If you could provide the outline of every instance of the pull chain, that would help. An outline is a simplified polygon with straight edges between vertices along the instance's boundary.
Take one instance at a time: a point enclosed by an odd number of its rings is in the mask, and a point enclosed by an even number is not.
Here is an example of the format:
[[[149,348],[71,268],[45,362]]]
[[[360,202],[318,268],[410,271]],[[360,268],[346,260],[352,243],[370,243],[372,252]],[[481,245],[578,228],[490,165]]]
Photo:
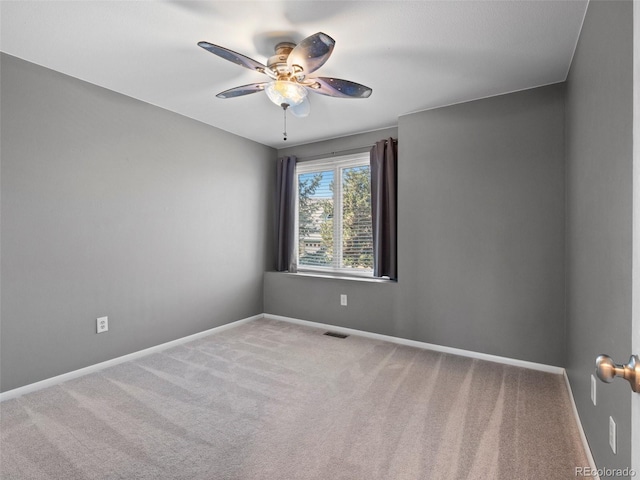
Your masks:
[[[287,139],[287,134],[286,129],[287,131],[286,122],[286,111],[289,106],[290,105],[286,103],[282,103],[281,106],[283,109],[284,133],[283,131],[283,135],[284,137],[283,140],[286,141]]]

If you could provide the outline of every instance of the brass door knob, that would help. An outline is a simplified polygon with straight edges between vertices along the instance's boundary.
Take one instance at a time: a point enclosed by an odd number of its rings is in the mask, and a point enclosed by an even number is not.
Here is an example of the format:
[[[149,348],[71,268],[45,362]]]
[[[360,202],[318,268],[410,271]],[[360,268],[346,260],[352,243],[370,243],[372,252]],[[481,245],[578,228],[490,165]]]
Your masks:
[[[615,377],[620,377],[625,379],[630,383],[631,387],[634,392],[640,393],[640,358],[632,354],[627,365],[618,365],[613,362],[612,358],[607,355],[599,355],[596,360],[596,372],[599,379],[606,383],[612,382]]]

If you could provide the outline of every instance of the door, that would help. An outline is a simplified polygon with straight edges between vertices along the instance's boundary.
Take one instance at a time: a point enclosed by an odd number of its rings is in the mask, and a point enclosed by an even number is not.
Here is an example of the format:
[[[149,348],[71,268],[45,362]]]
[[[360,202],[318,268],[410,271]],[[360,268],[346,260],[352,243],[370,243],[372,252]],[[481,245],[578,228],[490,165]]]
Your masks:
[[[640,2],[633,2],[633,25],[634,37],[633,56],[634,60],[633,75],[634,80],[633,85],[634,108],[633,117],[633,233],[632,286],[632,326],[633,338],[632,343],[633,351],[636,355],[640,355]],[[636,475],[640,475],[640,394],[629,393],[632,397],[632,467],[635,471]]]

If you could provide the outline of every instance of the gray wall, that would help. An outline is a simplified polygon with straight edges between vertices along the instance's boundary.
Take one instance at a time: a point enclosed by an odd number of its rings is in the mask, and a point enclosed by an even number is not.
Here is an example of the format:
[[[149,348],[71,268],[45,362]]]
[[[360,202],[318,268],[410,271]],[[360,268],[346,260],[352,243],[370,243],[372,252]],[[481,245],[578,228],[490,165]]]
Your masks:
[[[626,362],[631,352],[632,166],[633,63],[632,59],[633,19],[631,2],[592,2],[589,6],[567,83],[567,283],[567,329],[568,339],[567,368],[578,410],[597,464],[601,468],[625,467],[630,465],[630,390],[626,382],[616,381],[609,385],[598,382],[598,406],[593,406],[590,400],[590,379],[596,355],[606,352],[619,362]],[[614,456],[608,445],[608,415],[614,416],[618,426],[618,454]]]
[[[374,143],[380,140],[391,137],[397,138],[398,134],[398,127],[389,127],[389,128],[362,133],[308,144],[294,146],[278,150],[278,157],[292,155],[296,155],[300,161],[318,156],[329,156],[334,153],[337,155],[350,153],[352,151],[363,151],[370,150]]]
[[[338,325],[464,349],[555,365],[564,365],[564,121],[563,84],[546,87],[404,116],[399,119],[399,282],[385,284],[311,278],[271,272],[265,275],[265,312]],[[325,142],[314,149],[330,152],[343,146],[345,139],[338,146]],[[349,294],[349,307],[339,307],[339,293]],[[352,143],[362,145],[362,138],[353,138]],[[303,155],[315,150],[306,146]],[[291,148],[278,154],[296,152]]]
[[[276,151],[189,119],[3,54],[2,61],[1,270],[1,387],[4,391],[259,313],[263,312],[263,271],[273,267],[270,227]],[[110,332],[96,335],[95,317],[109,315]]]

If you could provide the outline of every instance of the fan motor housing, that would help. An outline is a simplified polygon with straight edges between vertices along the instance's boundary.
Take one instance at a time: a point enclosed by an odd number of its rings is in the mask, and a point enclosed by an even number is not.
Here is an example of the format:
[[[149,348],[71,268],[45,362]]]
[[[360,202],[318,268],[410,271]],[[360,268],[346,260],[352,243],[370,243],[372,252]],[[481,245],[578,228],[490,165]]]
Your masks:
[[[280,76],[288,76],[291,72],[291,71],[287,64],[287,59],[291,51],[295,48],[296,44],[291,42],[280,42],[275,47],[275,54],[268,59],[267,66]]]

